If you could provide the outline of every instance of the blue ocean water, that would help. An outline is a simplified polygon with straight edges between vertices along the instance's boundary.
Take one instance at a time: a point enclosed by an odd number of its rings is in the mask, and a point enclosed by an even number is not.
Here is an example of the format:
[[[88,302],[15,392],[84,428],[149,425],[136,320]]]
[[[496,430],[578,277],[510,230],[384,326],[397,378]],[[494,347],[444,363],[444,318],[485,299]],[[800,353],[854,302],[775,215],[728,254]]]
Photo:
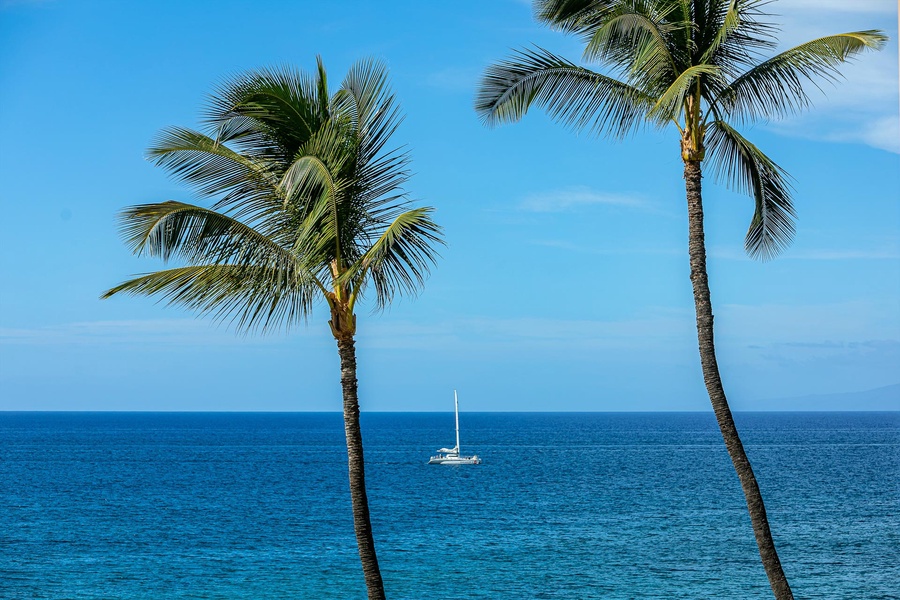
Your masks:
[[[481,466],[428,466],[425,461],[437,447],[453,443],[453,414],[362,414],[369,494],[378,551],[389,599],[415,599],[770,598],[770,592],[757,553],[740,488],[710,413],[461,414],[463,452],[477,452],[485,460]],[[0,413],[0,598],[247,598],[362,599],[366,595],[355,546],[348,492],[342,420],[339,414]],[[735,416],[763,491],[780,555],[797,598],[900,598],[900,413],[743,413]]]

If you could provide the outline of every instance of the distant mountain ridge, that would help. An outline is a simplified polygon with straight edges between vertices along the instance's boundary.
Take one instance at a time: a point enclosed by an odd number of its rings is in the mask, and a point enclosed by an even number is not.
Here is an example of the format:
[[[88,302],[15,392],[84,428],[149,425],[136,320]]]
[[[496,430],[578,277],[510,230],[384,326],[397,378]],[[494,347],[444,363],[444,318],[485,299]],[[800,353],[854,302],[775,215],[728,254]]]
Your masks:
[[[778,398],[753,401],[751,405],[738,408],[735,410],[772,411],[895,411],[900,410],[900,383],[863,391]]]

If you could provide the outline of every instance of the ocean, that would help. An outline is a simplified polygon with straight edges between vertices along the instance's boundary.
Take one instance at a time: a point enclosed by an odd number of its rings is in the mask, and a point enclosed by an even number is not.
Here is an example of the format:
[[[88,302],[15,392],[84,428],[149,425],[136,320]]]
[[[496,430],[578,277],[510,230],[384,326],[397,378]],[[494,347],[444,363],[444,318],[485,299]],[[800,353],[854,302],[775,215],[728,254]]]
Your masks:
[[[427,459],[438,447],[454,444],[453,413],[362,413],[368,489],[377,549],[388,598],[410,600],[771,598],[739,486],[711,413],[465,413],[460,416],[462,451],[483,457],[479,466],[428,466]],[[53,598],[362,599],[366,596],[353,533],[341,414],[334,413],[0,413],[0,599]],[[900,412],[882,413],[736,413],[735,418],[762,489],[779,554],[797,599],[900,599]]]

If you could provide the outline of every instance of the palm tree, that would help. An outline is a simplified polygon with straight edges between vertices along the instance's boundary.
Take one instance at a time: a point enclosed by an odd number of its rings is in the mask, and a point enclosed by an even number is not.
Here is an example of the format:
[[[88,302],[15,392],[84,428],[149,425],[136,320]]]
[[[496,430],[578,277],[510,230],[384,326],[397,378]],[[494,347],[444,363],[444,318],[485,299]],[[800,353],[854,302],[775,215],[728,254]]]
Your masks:
[[[717,366],[713,335],[713,317],[706,267],[701,190],[701,166],[706,159],[717,179],[751,196],[756,206],[744,246],[751,257],[768,261],[780,252],[793,240],[795,215],[786,173],[735,128],[756,120],[773,119],[796,113],[810,106],[805,83],[837,80],[839,66],[866,49],[880,49],[887,39],[880,31],[860,31],[818,38],[762,60],[760,55],[775,48],[777,27],[764,21],[763,7],[772,0],[535,0],[537,20],[562,31],[580,36],[585,43],[584,60],[604,66],[607,73],[595,72],[537,47],[520,51],[487,70],[476,98],[476,109],[488,126],[521,119],[533,103],[544,107],[553,118],[573,128],[623,138],[648,123],[660,128],[673,125],[679,132],[688,207],[690,275],[693,288],[702,371],[712,406],[745,496],[761,558],[776,599],[792,598],[769,528],[762,496],[729,409]]]
[[[213,202],[210,208],[172,201],[131,207],[123,212],[121,223],[124,241],[137,254],[168,259],[180,258],[186,265],[138,276],[105,292],[104,298],[120,293],[158,296],[166,301],[233,324],[240,331],[263,331],[307,321],[316,300],[324,299],[330,311],[330,328],[339,351],[350,488],[356,537],[369,599],[383,599],[385,595],[374,544],[365,484],[364,461],[357,392],[355,337],[357,302],[367,290],[373,292],[376,310],[385,308],[398,294],[418,292],[436,257],[434,246],[442,243],[441,230],[432,219],[432,208],[412,208],[401,188],[408,178],[408,155],[384,147],[401,120],[382,65],[371,60],[354,64],[337,92],[330,96],[322,60],[313,76],[288,68],[256,70],[232,78],[211,96],[205,120],[206,132],[174,127],[164,130],[149,151],[149,158]]]

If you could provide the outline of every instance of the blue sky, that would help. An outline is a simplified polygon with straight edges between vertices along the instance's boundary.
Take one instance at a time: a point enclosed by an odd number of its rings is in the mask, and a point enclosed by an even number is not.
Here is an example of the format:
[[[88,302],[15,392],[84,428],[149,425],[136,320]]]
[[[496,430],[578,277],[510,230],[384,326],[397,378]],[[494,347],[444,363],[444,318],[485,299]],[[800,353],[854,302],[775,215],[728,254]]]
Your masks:
[[[472,111],[474,90],[484,67],[531,43],[578,60],[579,42],[534,24],[528,3],[513,1],[307,3],[0,1],[0,410],[340,410],[338,357],[320,306],[306,328],[266,337],[246,337],[150,299],[122,297],[101,301],[98,294],[129,276],[161,266],[130,254],[117,236],[115,214],[129,204],[175,199],[193,201],[189,193],[142,157],[155,132],[170,125],[196,126],[206,95],[224,78],[241,70],[287,63],[309,70],[322,55],[334,86],[357,58],[376,57],[386,62],[406,119],[393,140],[411,150],[414,175],[407,187],[412,197],[435,208],[450,245],[421,295],[380,314],[360,310],[358,352],[361,402],[364,410],[449,410],[456,387],[464,410],[708,410],[699,368],[686,251],[687,230],[678,141],[673,131],[651,131],[619,144],[567,131],[536,109],[520,123],[487,130]],[[793,175],[799,220],[796,241],[783,256],[769,263],[753,262],[741,250],[753,203],[705,180],[708,247],[720,366],[733,409],[750,411],[757,400],[864,390],[900,383],[900,124],[898,120],[897,4],[892,0],[780,0],[771,6],[786,46],[831,33],[879,27],[892,37],[887,49],[848,66],[843,84],[814,93],[814,111],[785,121],[760,124],[744,132]],[[900,409],[900,400],[887,400],[883,408]]]

